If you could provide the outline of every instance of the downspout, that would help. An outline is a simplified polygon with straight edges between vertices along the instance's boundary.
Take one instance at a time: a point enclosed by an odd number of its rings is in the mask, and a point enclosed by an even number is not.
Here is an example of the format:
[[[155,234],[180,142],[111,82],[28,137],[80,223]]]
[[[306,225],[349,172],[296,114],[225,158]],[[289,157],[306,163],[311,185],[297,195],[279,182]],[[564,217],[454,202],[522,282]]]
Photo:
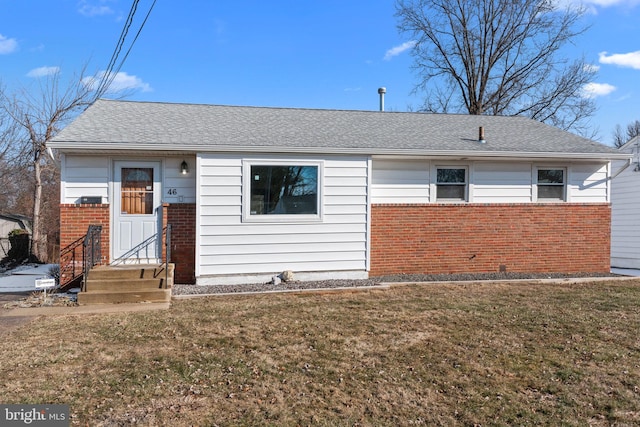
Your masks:
[[[609,178],[609,180],[613,180],[615,178],[625,170],[633,163],[633,159],[631,158],[629,158],[625,164]]]

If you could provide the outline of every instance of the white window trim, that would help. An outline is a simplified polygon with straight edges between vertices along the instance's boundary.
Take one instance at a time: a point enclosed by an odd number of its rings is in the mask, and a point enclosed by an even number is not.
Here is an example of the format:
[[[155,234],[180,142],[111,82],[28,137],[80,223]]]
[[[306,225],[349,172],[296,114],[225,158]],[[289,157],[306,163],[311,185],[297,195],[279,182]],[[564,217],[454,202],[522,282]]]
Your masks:
[[[243,160],[243,169],[242,210],[242,221],[256,223],[289,223],[312,222],[322,222],[324,217],[324,188],[323,184],[324,170],[324,161],[296,160],[268,159],[252,159],[250,160]],[[317,214],[308,214],[288,215],[284,214],[266,215],[251,215],[251,166],[313,166],[318,168],[317,187]]]
[[[566,203],[568,200],[568,168],[563,166],[543,165],[536,165],[533,169],[532,173],[533,191],[533,201],[536,203]],[[539,198],[538,193],[538,170],[549,170],[551,169],[563,170],[563,176],[564,180],[563,185],[563,195],[562,200],[554,199]]]
[[[440,203],[469,203],[472,191],[471,187],[471,167],[467,164],[435,164],[431,169],[431,178],[432,186],[430,190],[433,196],[433,201]],[[464,199],[439,199],[437,196],[437,189],[438,185],[437,178],[437,173],[438,169],[465,169],[465,190]]]

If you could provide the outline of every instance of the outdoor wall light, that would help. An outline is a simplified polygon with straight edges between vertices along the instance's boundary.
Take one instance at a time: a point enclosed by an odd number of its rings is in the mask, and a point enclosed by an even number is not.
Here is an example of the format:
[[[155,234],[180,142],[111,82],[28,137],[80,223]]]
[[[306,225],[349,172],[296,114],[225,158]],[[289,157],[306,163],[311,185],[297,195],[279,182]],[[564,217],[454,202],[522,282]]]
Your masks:
[[[187,162],[183,160],[181,164],[180,171],[181,169],[181,174],[185,175],[186,174],[189,172],[188,167],[188,166]]]

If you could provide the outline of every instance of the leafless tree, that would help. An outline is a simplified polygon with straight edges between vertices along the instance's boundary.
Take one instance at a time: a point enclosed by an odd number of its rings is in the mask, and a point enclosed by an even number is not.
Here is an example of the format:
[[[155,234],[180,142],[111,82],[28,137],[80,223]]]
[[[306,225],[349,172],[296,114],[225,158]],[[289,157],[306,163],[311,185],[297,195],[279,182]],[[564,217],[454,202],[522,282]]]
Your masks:
[[[18,126],[4,110],[0,108],[0,211],[7,211],[14,208],[17,193],[15,176],[18,165],[17,161],[20,156],[20,151],[22,147],[22,142],[18,139],[21,137]]]
[[[59,71],[38,82],[38,88],[34,90],[23,89],[11,95],[5,90],[0,90],[0,112],[6,117],[10,117],[18,127],[16,141],[20,146],[13,146],[12,151],[21,155],[16,161],[22,160],[23,164],[29,168],[33,192],[32,217],[32,252],[39,259],[44,259],[46,255],[45,239],[42,225],[43,189],[43,177],[52,177],[51,168],[56,169],[47,155],[47,143],[63,127],[78,114],[87,108],[92,99],[92,89],[82,82],[82,75],[72,79],[66,86],[62,87]]]
[[[636,120],[628,124],[626,128],[626,133],[618,123],[613,133],[613,140],[614,146],[618,148],[622,146],[627,142],[633,138],[640,135],[640,120]]]
[[[569,60],[561,50],[587,29],[579,24],[585,10],[576,7],[559,8],[555,0],[397,0],[396,9],[400,31],[408,34],[416,41],[412,51],[415,69],[420,77],[415,92],[426,91],[426,99],[421,110],[433,112],[463,112],[471,114],[510,115],[524,115],[555,126],[580,133],[586,133],[586,120],[596,110],[593,100],[583,95],[581,88],[595,76],[595,67],[588,66],[583,59]]]

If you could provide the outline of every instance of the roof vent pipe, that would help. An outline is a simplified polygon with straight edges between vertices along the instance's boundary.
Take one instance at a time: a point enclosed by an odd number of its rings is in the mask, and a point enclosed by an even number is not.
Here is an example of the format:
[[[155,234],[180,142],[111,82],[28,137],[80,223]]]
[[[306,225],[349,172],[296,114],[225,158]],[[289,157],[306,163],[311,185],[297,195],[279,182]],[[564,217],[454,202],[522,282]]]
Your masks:
[[[486,143],[484,132],[484,127],[480,126],[479,129],[479,133],[478,142],[482,144]]]
[[[386,88],[385,87],[381,87],[378,89],[378,93],[380,96],[380,111],[383,112],[384,110],[384,96],[386,92]]]

